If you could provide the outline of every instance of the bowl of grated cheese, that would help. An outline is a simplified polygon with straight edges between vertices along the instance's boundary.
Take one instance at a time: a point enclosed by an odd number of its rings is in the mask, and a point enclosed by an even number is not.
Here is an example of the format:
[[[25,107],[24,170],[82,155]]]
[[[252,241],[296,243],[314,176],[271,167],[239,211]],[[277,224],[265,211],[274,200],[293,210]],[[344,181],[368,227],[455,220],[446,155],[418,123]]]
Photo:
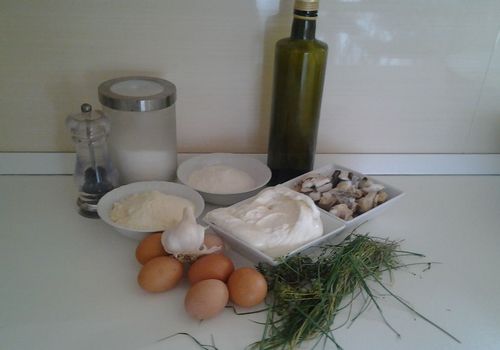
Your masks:
[[[267,184],[271,177],[271,171],[264,163],[257,159],[250,156],[226,153],[213,153],[192,157],[180,164],[177,170],[177,176],[179,181],[199,192],[206,202],[223,206],[228,206],[253,196],[258,192]]]
[[[193,210],[195,218],[202,214],[204,207],[204,202],[200,194],[187,186],[177,183],[161,181],[144,181],[125,185],[112,190],[102,197],[98,203],[97,211],[101,219],[121,234],[132,239],[140,240],[153,232],[163,231],[176,225],[181,219],[184,208],[190,206]]]

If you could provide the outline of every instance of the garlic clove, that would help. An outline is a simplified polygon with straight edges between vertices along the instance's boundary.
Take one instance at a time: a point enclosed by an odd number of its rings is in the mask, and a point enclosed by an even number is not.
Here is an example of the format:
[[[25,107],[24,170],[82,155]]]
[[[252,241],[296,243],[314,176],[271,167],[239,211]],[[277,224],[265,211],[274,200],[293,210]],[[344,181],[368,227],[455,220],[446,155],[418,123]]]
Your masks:
[[[223,252],[225,248],[225,245],[223,240],[211,229],[208,229],[205,231],[204,244],[207,249],[209,248],[216,247],[218,248],[217,252]]]

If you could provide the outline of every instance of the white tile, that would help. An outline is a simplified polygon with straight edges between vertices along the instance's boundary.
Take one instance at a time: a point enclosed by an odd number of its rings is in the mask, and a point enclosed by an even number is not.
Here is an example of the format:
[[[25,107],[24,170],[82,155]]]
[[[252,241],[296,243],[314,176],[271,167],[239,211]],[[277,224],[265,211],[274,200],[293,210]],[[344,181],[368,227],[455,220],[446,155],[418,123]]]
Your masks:
[[[444,1],[409,2],[387,1],[353,2],[336,1],[323,4],[332,20],[320,23],[320,32],[330,45],[330,57],[323,105],[322,126],[331,132],[320,130],[318,150],[323,151],[333,149],[337,152],[389,152],[393,150],[401,152],[467,152],[467,138],[489,61],[500,18],[500,4],[489,1],[479,2],[472,12],[468,2]],[[498,146],[490,144],[490,148],[499,150]]]
[[[473,119],[471,120],[466,152],[475,153],[498,153],[500,149],[500,29],[498,32],[495,48],[490,58],[489,68],[484,80],[484,84],[482,88],[481,93]]]
[[[460,153],[468,132],[469,120],[466,116],[472,114],[474,105],[469,101],[458,98],[445,100],[434,99],[418,99],[413,96],[405,98],[396,98],[384,96],[377,97],[371,96],[335,96],[331,102],[330,115],[325,111],[322,115],[318,137],[318,152],[325,152],[329,149],[342,153],[387,153],[391,152],[410,153],[433,153],[436,148],[440,149],[442,153]]]
[[[478,107],[477,115],[471,125],[470,133],[468,136],[467,152],[472,153],[499,153],[500,145],[500,108],[499,97],[500,89],[498,89],[496,94],[484,93]]]
[[[489,69],[485,77],[484,86],[484,92],[487,94],[496,94],[500,93],[500,26],[499,28],[495,46],[490,59]]]
[[[273,51],[275,41],[290,33],[292,0],[270,0],[238,1],[231,0],[105,1],[92,0],[84,2],[55,0],[34,2],[5,1],[0,12],[0,101],[4,107],[0,117],[0,151],[68,151],[74,149],[64,128],[64,118],[85,100],[97,105],[97,85],[112,77],[134,74],[156,75],[173,81],[178,87],[177,114],[178,118],[179,148],[184,151],[215,151],[266,152],[271,94]],[[317,34],[330,45],[318,146],[320,152],[500,152],[495,131],[497,125],[495,96],[500,85],[500,52],[490,57],[500,21],[500,0],[427,0],[411,1],[389,0],[322,0]]]

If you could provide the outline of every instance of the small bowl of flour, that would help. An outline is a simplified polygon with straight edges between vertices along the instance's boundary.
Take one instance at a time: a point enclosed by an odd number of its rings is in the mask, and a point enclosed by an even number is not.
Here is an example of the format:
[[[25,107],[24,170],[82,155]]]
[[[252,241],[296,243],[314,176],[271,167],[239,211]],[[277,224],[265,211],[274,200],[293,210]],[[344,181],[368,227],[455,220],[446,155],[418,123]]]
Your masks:
[[[254,195],[266,185],[270,179],[271,175],[270,169],[261,161],[255,158],[248,156],[236,154],[215,153],[192,157],[182,163],[177,170],[177,176],[180,182],[190,187],[199,192],[206,202],[223,206],[231,205]]]

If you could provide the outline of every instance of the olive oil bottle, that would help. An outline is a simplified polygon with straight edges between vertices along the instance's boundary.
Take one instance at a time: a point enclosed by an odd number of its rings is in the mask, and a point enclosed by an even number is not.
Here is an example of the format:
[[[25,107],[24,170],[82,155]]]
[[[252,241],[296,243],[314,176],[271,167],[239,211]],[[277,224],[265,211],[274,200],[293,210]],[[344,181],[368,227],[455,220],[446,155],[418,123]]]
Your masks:
[[[318,0],[296,0],[294,7],[294,17],[290,37],[279,40],[276,44],[275,53],[273,89],[270,132],[268,147],[268,165],[272,171],[272,178],[270,184],[274,185],[283,182],[308,171],[313,168],[320,111],[328,48],[327,44],[315,39],[316,21],[318,10]]]

